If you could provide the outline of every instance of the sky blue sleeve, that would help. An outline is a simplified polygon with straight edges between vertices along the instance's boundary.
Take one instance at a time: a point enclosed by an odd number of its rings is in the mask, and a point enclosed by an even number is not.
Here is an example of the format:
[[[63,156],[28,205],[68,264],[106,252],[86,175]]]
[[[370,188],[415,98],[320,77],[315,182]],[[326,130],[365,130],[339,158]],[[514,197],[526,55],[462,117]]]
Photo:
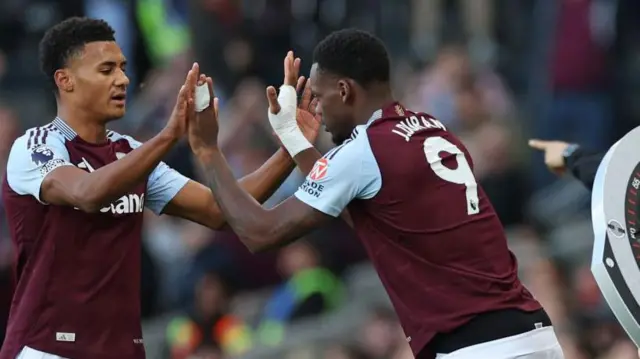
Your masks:
[[[43,181],[46,176],[59,167],[71,165],[69,155],[64,143],[64,138],[58,133],[51,131],[44,136],[42,131],[36,133],[36,129],[30,129],[27,133],[16,140],[12,146],[7,163],[7,181],[10,188],[19,195],[31,195],[43,204],[40,198],[40,189]]]
[[[146,196],[145,201],[145,206],[159,216],[165,207],[178,193],[187,183],[190,179],[176,171],[163,162],[160,162],[150,175],[148,179]],[[128,136],[121,136],[128,140],[131,147],[135,149],[143,144]]]
[[[317,161],[313,169],[295,194],[299,200],[328,215],[338,217],[350,202],[354,199],[370,199],[381,189],[381,177],[379,169],[367,141],[366,137],[360,137],[331,151]]]

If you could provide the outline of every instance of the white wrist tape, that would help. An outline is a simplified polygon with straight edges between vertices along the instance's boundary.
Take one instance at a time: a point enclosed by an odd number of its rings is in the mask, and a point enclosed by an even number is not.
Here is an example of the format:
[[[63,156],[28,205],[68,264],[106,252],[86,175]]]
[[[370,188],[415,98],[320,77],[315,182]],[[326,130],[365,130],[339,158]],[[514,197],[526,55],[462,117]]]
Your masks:
[[[312,144],[305,138],[296,121],[297,109],[297,96],[295,88],[289,85],[281,85],[278,100],[282,110],[277,114],[273,114],[268,109],[268,115],[269,121],[274,131],[284,146],[292,157],[305,150],[312,147]]]
[[[211,100],[211,96],[207,82],[203,84],[198,86],[197,85],[195,91],[194,106],[196,112],[201,112],[208,108],[210,104]]]

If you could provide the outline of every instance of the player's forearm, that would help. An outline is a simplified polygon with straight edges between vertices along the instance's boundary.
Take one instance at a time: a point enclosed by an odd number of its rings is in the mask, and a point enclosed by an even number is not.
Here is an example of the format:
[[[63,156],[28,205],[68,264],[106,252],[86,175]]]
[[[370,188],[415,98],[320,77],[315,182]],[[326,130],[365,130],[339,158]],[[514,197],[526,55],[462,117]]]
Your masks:
[[[263,203],[273,195],[273,194],[286,179],[295,167],[295,164],[285,150],[280,149],[259,168],[255,171],[239,180],[238,182],[242,188],[258,202]],[[227,223],[219,205],[216,202],[215,198],[212,198],[207,205],[207,210],[202,213],[198,211],[193,214],[193,218],[187,218],[215,230],[222,229]]]
[[[255,171],[239,180],[240,186],[258,202],[262,203],[272,196],[273,194],[288,177],[296,166],[291,158],[285,150],[280,149],[272,156],[259,168]]]
[[[84,177],[82,181],[78,182],[74,190],[74,197],[84,199],[83,206],[90,211],[97,210],[117,199],[133,187],[142,181],[146,181],[148,176],[177,141],[175,137],[162,132],[141,146],[117,161],[100,168]]]
[[[222,153],[216,149],[211,149],[203,153],[199,153],[198,157],[207,177],[210,188],[220,209],[227,223],[246,246],[253,252],[261,246],[262,237],[267,236],[270,226],[269,211],[262,208],[260,204],[244,190],[240,186],[234,177]]]

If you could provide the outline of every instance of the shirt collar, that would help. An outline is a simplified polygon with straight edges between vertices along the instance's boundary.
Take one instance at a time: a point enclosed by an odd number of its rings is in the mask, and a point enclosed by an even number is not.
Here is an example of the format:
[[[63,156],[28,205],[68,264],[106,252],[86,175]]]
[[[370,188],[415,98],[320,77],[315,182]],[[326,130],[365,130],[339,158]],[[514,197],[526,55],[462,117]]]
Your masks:
[[[52,122],[55,127],[61,132],[66,139],[70,141],[74,139],[77,135],[77,133],[62,119],[60,117],[56,117]]]

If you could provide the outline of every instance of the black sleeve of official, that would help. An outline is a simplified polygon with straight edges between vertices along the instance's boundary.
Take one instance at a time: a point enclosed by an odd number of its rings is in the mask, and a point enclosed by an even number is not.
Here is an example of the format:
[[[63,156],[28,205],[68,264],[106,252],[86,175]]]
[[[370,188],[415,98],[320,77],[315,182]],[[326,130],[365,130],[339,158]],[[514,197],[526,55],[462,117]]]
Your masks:
[[[590,190],[592,189],[598,167],[606,153],[591,152],[578,147],[570,156],[565,159],[567,168],[573,176],[579,180]]]

